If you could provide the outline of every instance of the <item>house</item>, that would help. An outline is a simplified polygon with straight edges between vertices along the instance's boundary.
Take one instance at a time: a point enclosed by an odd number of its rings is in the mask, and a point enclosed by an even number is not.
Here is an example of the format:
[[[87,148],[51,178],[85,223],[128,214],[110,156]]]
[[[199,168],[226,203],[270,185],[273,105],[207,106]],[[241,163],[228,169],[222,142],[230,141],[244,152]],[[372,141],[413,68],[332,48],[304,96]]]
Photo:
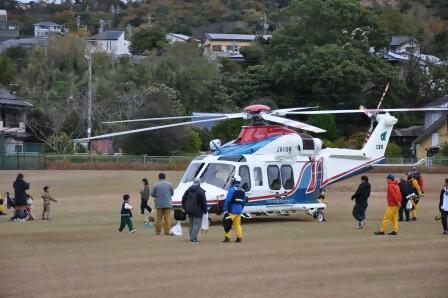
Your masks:
[[[448,142],[447,121],[447,111],[429,111],[425,113],[425,120],[422,132],[419,137],[414,140],[412,144],[416,155],[419,158],[431,157],[438,153],[442,145]],[[448,95],[446,95],[422,107],[427,108],[448,107]]]
[[[0,155],[4,155],[28,152],[38,152],[40,149],[40,144],[36,145],[34,136],[26,132],[26,113],[34,106],[26,101],[20,99],[4,90],[0,90]]]
[[[389,47],[389,52],[395,53],[398,54],[413,54],[418,53],[420,52],[420,48],[418,40],[415,37],[411,36],[392,36],[391,41]]]
[[[116,56],[126,55],[130,55],[129,49],[130,43],[128,40],[125,40],[125,31],[104,31],[92,36],[87,39],[88,45],[93,52],[102,52]]]
[[[255,40],[259,36],[251,34],[231,34],[209,33],[205,33],[205,38],[203,42],[204,54],[213,58],[220,57],[226,57],[238,60],[244,58],[240,52],[240,48],[250,46]],[[262,35],[263,39],[267,39],[271,38],[271,35]]]
[[[19,26],[18,22],[10,21],[8,21],[7,15],[7,11],[5,10],[0,10],[0,41],[4,40],[17,38],[19,35]]]
[[[190,37],[186,35],[182,34],[172,33],[167,33],[165,36],[166,40],[171,44],[173,44],[177,42],[188,42],[190,39]]]
[[[21,46],[29,48],[35,46],[41,47],[45,47],[47,43],[47,42],[46,38],[42,37],[33,37],[27,38],[11,39],[5,40],[0,42],[0,53],[1,53],[5,50],[11,47],[14,47]]]
[[[65,33],[65,30],[63,26],[55,23],[53,22],[40,22],[35,24],[34,25],[34,36],[38,37],[39,36],[46,37],[50,33],[61,34]]]

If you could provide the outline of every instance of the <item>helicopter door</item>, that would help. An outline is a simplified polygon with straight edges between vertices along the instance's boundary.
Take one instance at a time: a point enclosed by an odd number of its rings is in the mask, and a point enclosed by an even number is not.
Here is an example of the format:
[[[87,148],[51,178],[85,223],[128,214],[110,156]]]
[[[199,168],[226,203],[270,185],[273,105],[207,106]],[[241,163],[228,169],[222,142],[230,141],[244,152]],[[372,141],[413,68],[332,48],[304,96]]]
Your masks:
[[[244,190],[244,191],[249,192],[251,189],[252,188],[251,183],[250,172],[249,167],[245,165],[241,165],[239,168],[239,175],[241,178],[241,185]]]

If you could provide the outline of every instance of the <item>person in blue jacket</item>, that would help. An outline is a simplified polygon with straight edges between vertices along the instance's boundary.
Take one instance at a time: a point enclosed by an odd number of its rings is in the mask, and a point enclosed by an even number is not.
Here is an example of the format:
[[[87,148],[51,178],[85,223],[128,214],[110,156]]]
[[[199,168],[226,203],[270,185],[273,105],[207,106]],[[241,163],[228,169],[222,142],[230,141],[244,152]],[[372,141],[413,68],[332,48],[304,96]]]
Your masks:
[[[223,208],[224,214],[223,223],[225,232],[225,236],[224,243],[230,242],[231,230],[234,229],[237,237],[235,242],[242,242],[243,233],[241,225],[241,215],[243,211],[245,203],[247,202],[247,197],[245,192],[241,186],[241,177],[235,174],[232,180],[232,184],[228,191],[224,204]]]

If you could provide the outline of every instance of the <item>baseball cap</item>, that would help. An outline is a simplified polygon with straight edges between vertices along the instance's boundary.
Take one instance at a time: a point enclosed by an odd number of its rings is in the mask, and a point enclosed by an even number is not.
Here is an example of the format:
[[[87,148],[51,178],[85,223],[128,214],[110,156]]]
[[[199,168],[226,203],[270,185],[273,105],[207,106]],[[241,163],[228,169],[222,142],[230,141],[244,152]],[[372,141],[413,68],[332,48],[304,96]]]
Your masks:
[[[386,179],[393,180],[396,178],[391,174],[388,174],[386,177]]]

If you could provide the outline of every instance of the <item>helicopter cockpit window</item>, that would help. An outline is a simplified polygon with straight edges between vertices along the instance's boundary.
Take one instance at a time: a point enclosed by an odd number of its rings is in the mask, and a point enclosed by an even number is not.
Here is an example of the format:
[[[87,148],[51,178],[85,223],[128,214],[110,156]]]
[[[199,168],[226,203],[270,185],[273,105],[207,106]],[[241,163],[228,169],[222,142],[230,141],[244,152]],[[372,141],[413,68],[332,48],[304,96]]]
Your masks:
[[[273,165],[269,165],[267,169],[268,179],[270,189],[274,190],[278,190],[281,188],[280,181],[280,171],[278,167]]]
[[[233,165],[220,163],[209,163],[201,176],[201,180],[205,183],[210,184],[222,189],[228,189],[230,182],[231,178],[234,174],[235,168]]]
[[[244,165],[239,167],[239,175],[241,178],[241,183],[242,187],[245,191],[249,191],[251,188],[251,182],[250,175],[250,171],[248,166],[247,166]]]
[[[292,167],[288,165],[283,165],[281,168],[281,172],[282,182],[284,189],[293,189],[294,187],[294,176]]]
[[[191,163],[187,169],[185,173],[182,178],[181,182],[184,183],[188,182],[192,182],[197,175],[203,167],[204,165],[204,163]]]
[[[253,171],[254,173],[254,180],[255,186],[263,186],[263,182],[262,169],[259,167],[255,167]]]

